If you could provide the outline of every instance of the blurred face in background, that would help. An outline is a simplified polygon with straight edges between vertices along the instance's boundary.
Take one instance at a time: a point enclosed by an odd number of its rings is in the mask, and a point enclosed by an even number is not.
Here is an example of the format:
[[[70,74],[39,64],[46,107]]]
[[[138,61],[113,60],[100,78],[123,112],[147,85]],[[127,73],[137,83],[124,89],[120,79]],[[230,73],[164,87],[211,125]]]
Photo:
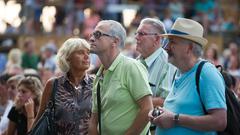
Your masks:
[[[35,49],[35,41],[33,39],[29,39],[25,42],[24,47],[25,52],[30,54],[34,53]]]
[[[7,88],[7,84],[4,84],[0,83],[0,98],[3,97],[7,97],[8,95]]]
[[[14,100],[18,92],[17,91],[17,87],[16,89],[17,85],[17,81],[12,81],[8,82],[8,90],[9,96],[11,100]]]
[[[24,85],[20,84],[17,89],[18,91],[17,97],[17,101],[18,107],[20,107],[24,106],[24,105],[28,100],[28,99],[32,98],[33,100],[35,98],[34,95],[31,90],[25,87]]]

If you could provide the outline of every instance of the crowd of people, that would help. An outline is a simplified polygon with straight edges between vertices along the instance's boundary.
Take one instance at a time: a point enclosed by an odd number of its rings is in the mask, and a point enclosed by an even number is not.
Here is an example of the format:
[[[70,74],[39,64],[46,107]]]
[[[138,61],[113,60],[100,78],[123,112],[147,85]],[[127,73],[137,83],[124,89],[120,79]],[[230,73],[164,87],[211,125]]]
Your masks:
[[[208,41],[205,36],[210,32],[234,30],[237,26],[234,21],[223,22],[216,1],[212,0],[186,1],[190,4],[194,4],[194,10],[181,2],[174,0],[170,1],[164,0],[157,4],[153,1],[147,1],[146,7],[138,12],[128,28],[124,27],[119,18],[119,14],[108,12],[106,5],[119,4],[119,1],[91,1],[86,5],[94,5],[96,10],[92,12],[89,18],[84,18],[82,1],[68,0],[65,8],[58,6],[55,28],[52,34],[72,35],[74,27],[83,29],[80,37],[72,36],[59,45],[52,40],[41,46],[40,52],[36,52],[36,40],[33,35],[23,39],[22,47],[14,46],[14,42],[8,39],[1,43],[0,50],[0,135],[25,135],[32,130],[47,108],[51,99],[54,98],[54,124],[55,134],[62,135],[147,135],[153,134],[158,135],[200,135],[213,135],[227,128],[227,107],[225,95],[225,87],[229,89],[240,104],[240,66],[239,43],[235,41],[229,42],[223,50],[221,55],[219,45]],[[40,33],[38,18],[42,7],[41,1],[25,0],[23,15],[27,16],[23,33]],[[199,81],[200,95],[197,90],[196,75],[198,68],[203,61],[207,61],[202,68]],[[215,66],[221,64],[228,76],[228,83]],[[155,14],[160,11],[165,14]],[[24,11],[29,10],[33,12]]]
[[[207,39],[203,37],[204,33],[203,26],[196,21],[184,18],[177,18],[169,32],[167,32],[164,24],[161,20],[154,18],[145,18],[140,21],[135,33],[136,47],[134,48],[137,53],[133,56],[131,50],[125,48],[128,42],[126,30],[121,23],[113,20],[103,20],[97,23],[88,40],[77,37],[73,37],[66,40],[58,50],[52,43],[42,47],[40,58],[35,52],[35,43],[34,38],[26,38],[22,50],[17,48],[11,49],[6,66],[0,76],[0,106],[1,115],[0,128],[0,135],[25,135],[34,127],[47,107],[52,94],[54,94],[54,125],[56,134],[69,135],[84,135],[88,134],[93,135],[102,134],[131,135],[135,134],[144,135],[152,133],[158,135],[189,134],[209,134],[213,135],[217,132],[225,130],[227,123],[227,110],[225,94],[225,83],[223,77],[214,65],[222,64],[228,72],[231,79],[231,91],[239,101],[240,96],[238,52],[238,45],[232,42],[221,61],[218,58],[216,45],[210,45],[204,53],[203,49],[207,44]],[[199,64],[205,60],[209,61],[203,66],[199,86],[202,92],[199,96],[196,89],[195,77]],[[97,57],[98,64],[91,67],[92,59]],[[160,111],[160,116],[152,113],[156,108]]]
[[[36,0],[26,0],[24,1],[20,1],[19,3],[22,7],[19,13],[19,18],[23,19],[21,24],[18,28],[14,27],[9,24],[8,23],[7,28],[4,34],[18,34],[23,33],[29,35],[29,34],[44,33],[50,33],[58,35],[71,35],[78,30],[83,36],[87,36],[94,28],[99,20],[103,19],[111,19],[121,21],[123,17],[122,10],[128,8],[123,6],[127,4],[131,4],[136,6],[139,8],[135,9],[137,13],[131,24],[128,28],[129,29],[137,27],[141,20],[146,16],[153,17],[157,17],[161,18],[166,27],[166,30],[170,30],[173,23],[177,17],[181,17],[192,18],[202,23],[205,29],[205,33],[212,32],[218,33],[219,32],[228,32],[235,31],[239,27],[238,18],[233,16],[238,14],[238,6],[239,4],[237,0],[231,0],[231,2],[226,1],[208,0],[147,0],[139,0],[141,1],[129,0],[125,1],[119,0],[95,0],[91,1],[81,0],[70,0],[66,1],[60,0],[56,2],[49,0],[44,1]],[[52,6],[56,7],[56,13],[54,18],[55,22],[54,22],[52,31],[45,31],[43,28],[43,23],[41,17],[45,5]],[[123,8],[119,10],[114,9],[116,5],[122,5]],[[90,9],[90,13],[88,16],[85,12],[86,9]]]

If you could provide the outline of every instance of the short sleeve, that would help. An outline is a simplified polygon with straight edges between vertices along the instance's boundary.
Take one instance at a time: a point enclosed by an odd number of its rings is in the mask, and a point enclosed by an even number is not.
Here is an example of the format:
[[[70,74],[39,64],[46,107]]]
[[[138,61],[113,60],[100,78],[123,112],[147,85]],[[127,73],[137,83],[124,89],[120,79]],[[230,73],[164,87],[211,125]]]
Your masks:
[[[147,70],[144,66],[144,65],[139,62],[135,61],[132,63],[126,63],[129,64],[125,67],[127,68],[125,76],[126,76],[126,82],[127,86],[129,89],[130,93],[132,96],[136,101],[143,97],[147,95],[152,95],[151,89],[148,83],[148,75]]]
[[[15,107],[12,107],[10,111],[9,112],[8,116],[9,120],[14,121],[12,122],[17,122],[17,111]]]
[[[207,110],[209,109],[224,108],[226,109],[225,89],[225,83],[221,74],[215,67],[215,66],[209,63],[206,63],[206,65],[204,65],[202,72],[200,76],[200,89],[201,97]]]

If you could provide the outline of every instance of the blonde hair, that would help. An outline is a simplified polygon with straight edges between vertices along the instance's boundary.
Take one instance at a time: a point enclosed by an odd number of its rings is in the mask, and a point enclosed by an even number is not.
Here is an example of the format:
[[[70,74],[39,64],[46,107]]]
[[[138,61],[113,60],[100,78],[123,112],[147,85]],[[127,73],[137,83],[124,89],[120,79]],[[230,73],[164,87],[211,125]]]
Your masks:
[[[63,43],[63,44],[61,48],[59,50],[57,54],[57,64],[59,68],[62,72],[68,72],[70,68],[69,63],[67,60],[71,53],[72,54],[74,51],[79,50],[84,48],[88,48],[86,49],[90,50],[90,46],[86,40],[85,39],[77,38],[71,38],[67,40]]]
[[[11,63],[12,64],[21,65],[21,61],[22,61],[21,57],[22,55],[22,51],[20,49],[16,48],[12,49],[11,49],[8,55],[8,58]]]
[[[27,76],[22,79],[20,81],[17,86],[18,88],[21,84],[22,85],[31,91],[36,98],[34,99],[33,99],[36,106],[39,106],[42,94],[43,88],[43,86],[41,82],[37,77],[31,76]]]

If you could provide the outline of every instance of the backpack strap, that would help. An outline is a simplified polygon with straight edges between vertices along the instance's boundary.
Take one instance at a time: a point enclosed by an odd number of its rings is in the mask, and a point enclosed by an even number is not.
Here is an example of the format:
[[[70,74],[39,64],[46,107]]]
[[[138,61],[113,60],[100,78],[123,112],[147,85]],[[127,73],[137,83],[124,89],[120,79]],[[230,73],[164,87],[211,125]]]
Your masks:
[[[196,87],[198,94],[200,98],[201,103],[203,108],[204,113],[207,114],[206,108],[205,107],[202,101],[200,94],[200,88],[199,84],[200,76],[203,66],[207,61],[201,61],[198,66],[197,68],[196,75],[196,79],[195,77],[196,83]]]

